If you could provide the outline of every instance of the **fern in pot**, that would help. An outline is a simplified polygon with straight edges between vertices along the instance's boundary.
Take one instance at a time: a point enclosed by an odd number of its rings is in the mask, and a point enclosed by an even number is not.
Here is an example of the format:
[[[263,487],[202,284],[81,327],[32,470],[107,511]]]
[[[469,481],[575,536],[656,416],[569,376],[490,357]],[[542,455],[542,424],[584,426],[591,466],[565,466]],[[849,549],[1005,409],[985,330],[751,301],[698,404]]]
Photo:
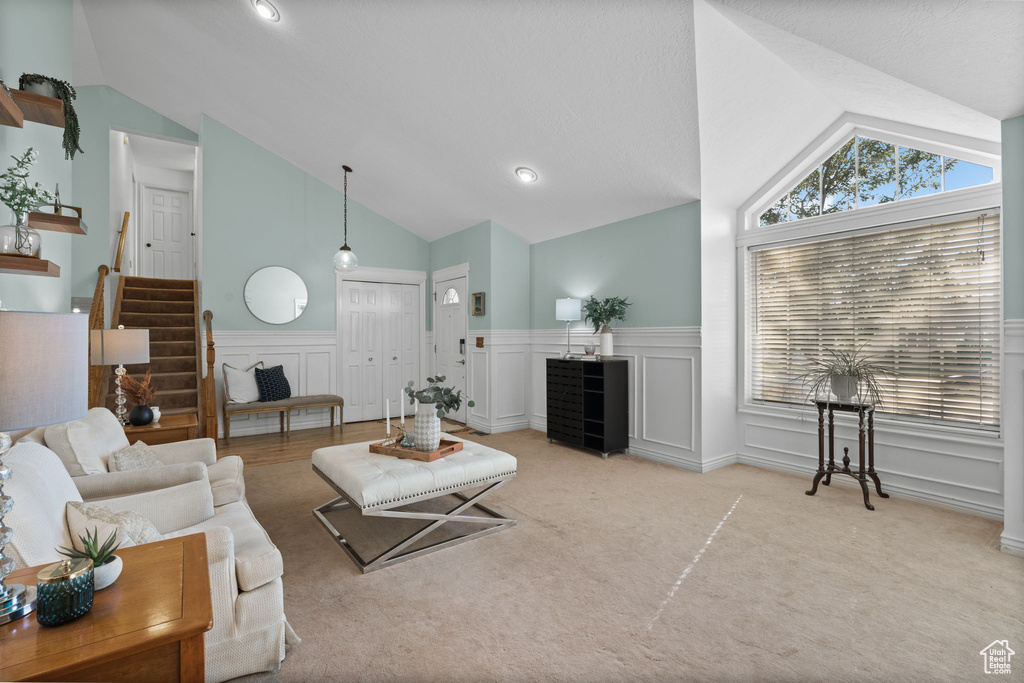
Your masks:
[[[827,396],[831,393],[839,403],[849,403],[855,399],[875,405],[881,404],[884,391],[881,380],[885,378],[894,378],[900,375],[893,368],[886,364],[877,362],[874,357],[862,355],[864,345],[849,350],[826,349],[827,354],[826,358],[813,360],[811,369],[797,377],[794,381],[806,385],[808,389],[807,397],[813,400],[823,394]]]
[[[418,390],[414,388],[415,383],[410,381],[405,389],[411,406],[419,403],[414,424],[414,434],[415,448],[422,452],[436,451],[440,444],[441,432],[440,419],[449,413],[460,409],[464,399],[462,390],[455,390],[451,387],[446,387],[441,384],[446,380],[446,376],[427,377],[428,386]],[[467,405],[472,408],[476,404],[466,397]]]
[[[624,321],[627,307],[631,305],[627,298],[609,297],[601,301],[592,296],[583,306],[585,321],[594,327],[595,334],[600,333],[600,355],[605,358],[614,355],[612,331],[609,324],[614,321]]]

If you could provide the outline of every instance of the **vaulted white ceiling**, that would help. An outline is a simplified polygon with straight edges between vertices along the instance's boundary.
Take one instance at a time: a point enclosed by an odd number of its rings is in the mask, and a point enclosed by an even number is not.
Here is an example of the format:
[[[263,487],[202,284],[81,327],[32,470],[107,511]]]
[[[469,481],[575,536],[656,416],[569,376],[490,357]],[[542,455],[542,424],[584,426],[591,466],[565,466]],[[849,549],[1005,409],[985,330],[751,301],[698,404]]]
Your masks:
[[[843,111],[854,111],[989,139],[998,135],[998,120],[1024,113],[1024,3],[886,0],[694,0],[655,0],[372,1],[274,0],[283,17],[276,25],[259,19],[248,0],[75,0],[75,80],[78,85],[105,83],[194,131],[207,114],[340,190],[343,162],[354,167],[349,193],[366,205],[431,241],[491,218],[532,243],[701,198],[701,183],[727,184],[730,201],[756,189]],[[541,181],[526,186],[512,175],[520,164],[536,169]]]

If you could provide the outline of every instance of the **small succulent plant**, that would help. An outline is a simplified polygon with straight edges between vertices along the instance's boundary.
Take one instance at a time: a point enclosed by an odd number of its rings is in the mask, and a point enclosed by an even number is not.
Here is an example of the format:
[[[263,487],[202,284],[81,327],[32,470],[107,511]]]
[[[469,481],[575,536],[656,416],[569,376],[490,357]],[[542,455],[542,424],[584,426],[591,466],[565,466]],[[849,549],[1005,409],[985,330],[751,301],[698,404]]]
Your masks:
[[[58,553],[70,558],[84,558],[91,559],[95,567],[101,566],[112,560],[114,553],[120,545],[116,540],[116,531],[112,531],[106,541],[101,546],[98,540],[98,530],[95,526],[92,532],[87,531],[85,536],[78,535],[84,549],[60,547]]]

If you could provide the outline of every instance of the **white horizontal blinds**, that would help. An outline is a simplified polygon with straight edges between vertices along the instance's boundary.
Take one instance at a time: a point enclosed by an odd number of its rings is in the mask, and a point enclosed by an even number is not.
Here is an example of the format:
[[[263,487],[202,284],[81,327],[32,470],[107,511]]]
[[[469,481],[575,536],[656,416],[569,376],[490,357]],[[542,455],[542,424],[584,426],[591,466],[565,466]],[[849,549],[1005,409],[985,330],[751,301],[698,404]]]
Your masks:
[[[923,226],[883,231],[758,250],[751,252],[752,395],[756,401],[806,403],[807,387],[793,380],[808,370],[811,359],[827,357],[827,349],[846,350],[864,345],[862,353],[896,369],[900,377],[881,381],[885,392],[880,412],[993,426],[999,422],[1000,268],[999,215],[992,213]]]

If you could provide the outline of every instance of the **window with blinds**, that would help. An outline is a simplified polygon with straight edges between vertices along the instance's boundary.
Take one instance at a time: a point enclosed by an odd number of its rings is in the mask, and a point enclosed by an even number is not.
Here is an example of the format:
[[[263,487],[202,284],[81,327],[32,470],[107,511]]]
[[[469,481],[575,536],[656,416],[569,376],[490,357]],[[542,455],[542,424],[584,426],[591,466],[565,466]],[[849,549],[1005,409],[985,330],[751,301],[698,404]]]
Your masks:
[[[863,346],[863,353],[897,370],[899,377],[881,379],[884,393],[879,412],[935,420],[952,421],[994,428],[999,423],[1001,297],[1000,292],[1000,222],[994,212],[916,227],[865,232],[842,237],[787,245],[752,247],[749,262],[752,397],[755,401],[797,404],[807,404],[807,387],[795,379],[808,370],[812,359],[826,359],[827,349],[850,350]]]

